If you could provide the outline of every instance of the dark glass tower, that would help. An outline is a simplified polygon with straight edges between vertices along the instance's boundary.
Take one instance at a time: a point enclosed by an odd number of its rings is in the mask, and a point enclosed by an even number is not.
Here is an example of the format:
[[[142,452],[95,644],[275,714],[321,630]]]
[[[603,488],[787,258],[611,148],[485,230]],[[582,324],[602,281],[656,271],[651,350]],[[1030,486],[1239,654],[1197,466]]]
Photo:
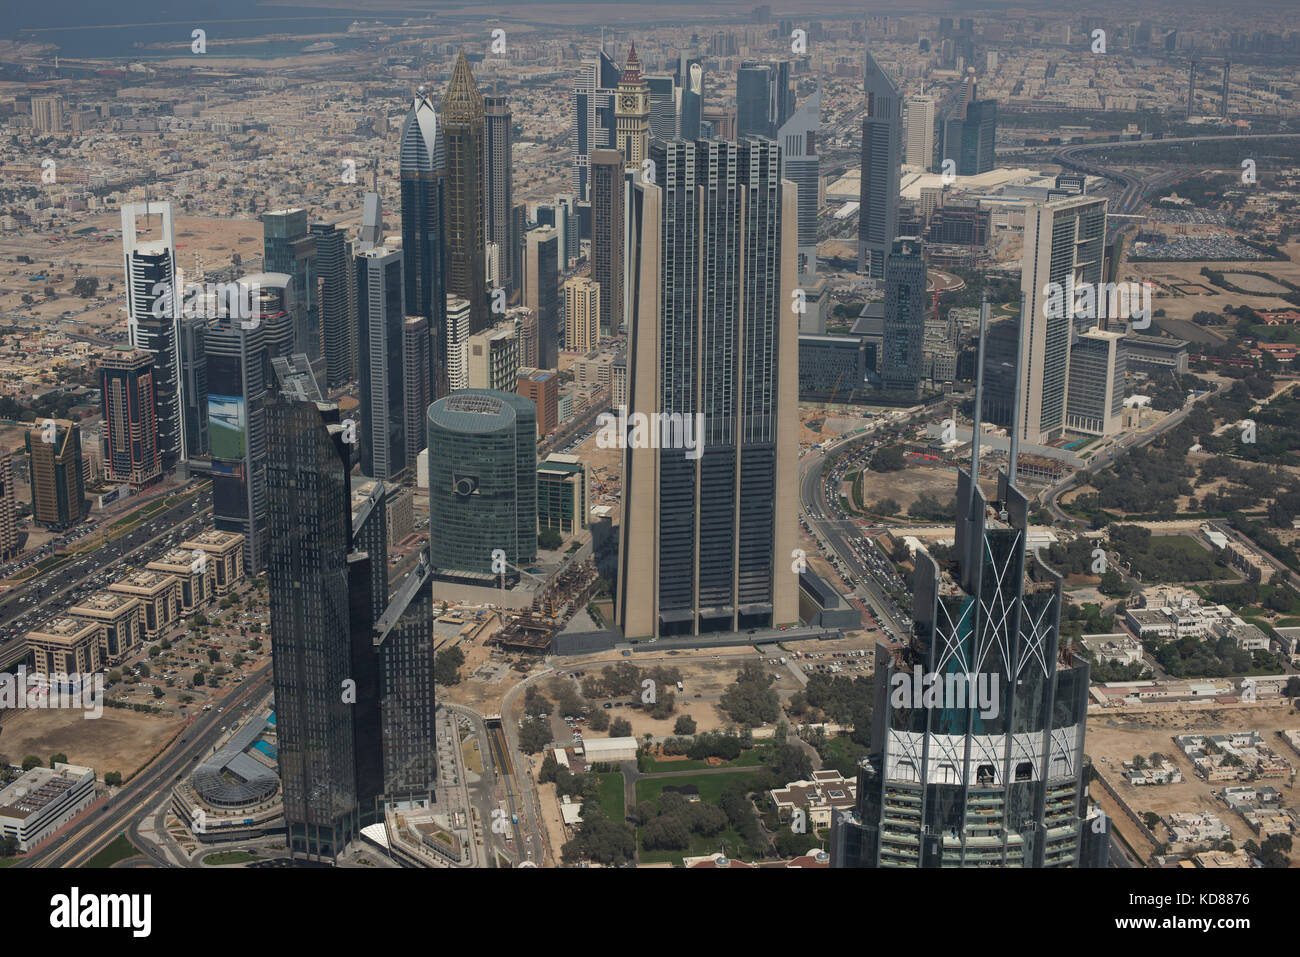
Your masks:
[[[882,347],[880,357],[880,373],[883,389],[918,394],[923,374],[923,346],[926,311],[926,267],[922,253],[922,241],[915,237],[904,237],[896,240],[887,261]]]
[[[268,273],[285,273],[293,278],[294,298],[292,352],[306,354],[314,365],[319,362],[321,355],[321,331],[316,289],[316,247],[308,229],[306,209],[296,208],[266,212],[262,218],[264,230],[264,270]]]
[[[858,259],[858,273],[877,279],[884,278],[885,260],[890,253],[897,229],[900,170],[902,155],[902,101],[898,89],[876,62],[870,51],[864,52],[864,91],[866,106],[862,124]]]
[[[515,253],[516,244],[513,239],[511,215],[513,204],[512,165],[513,118],[507,98],[503,96],[485,96],[484,100],[485,120],[483,187],[484,207],[484,243],[497,245],[498,265],[497,286],[510,290],[514,288],[516,272]]]
[[[501,549],[510,565],[523,566],[535,559],[537,546],[536,453],[536,406],[528,398],[512,393],[475,389],[461,390],[432,404],[428,411],[429,448],[439,450],[429,463],[430,525],[430,557],[437,577],[489,585],[499,579],[493,568],[492,551]],[[517,578],[517,571],[507,568],[507,580]]]
[[[644,440],[624,453],[624,491],[617,616],[625,636],[672,635],[734,630],[797,621],[795,576],[789,571],[795,512],[794,442],[797,330],[789,305],[796,282],[797,216],[795,194],[779,180],[780,151],[773,141],[752,139],[733,144],[717,140],[653,142],[650,151],[658,172],[658,184],[637,183],[632,195],[632,314],[629,318],[628,392],[630,413],[669,415],[693,430],[699,414],[703,434],[694,434],[695,447],[647,448]]]
[[[408,466],[405,436],[405,395],[403,385],[403,359],[404,319],[402,307],[403,252],[380,246],[358,252],[355,265],[357,282],[359,366],[361,468],[364,473],[379,479],[396,479]]]
[[[325,380],[329,389],[341,388],[352,378],[351,327],[354,321],[351,310],[353,300],[348,288],[347,237],[334,223],[320,222],[311,224],[309,231],[316,248],[316,273],[320,280],[319,311],[325,363]]]
[[[446,213],[447,269],[446,292],[470,302],[470,334],[481,332],[490,325],[487,303],[484,251],[484,206],[483,195],[484,141],[484,102],[473,78],[463,50],[456,60],[447,91],[442,101],[442,118],[446,160]]]
[[[402,128],[400,162],[405,311],[409,315],[427,317],[431,349],[430,394],[439,397],[447,393],[445,310],[447,287],[446,177],[444,142],[439,130],[437,114],[425,89],[421,87],[417,92]]]
[[[374,647],[379,662],[384,793],[392,801],[427,795],[434,787],[437,771],[435,724],[432,570],[425,554],[421,554],[417,567],[403,581],[374,630]]]
[[[209,441],[206,396],[207,395],[205,337],[208,319],[200,316],[182,318],[179,322],[179,330],[181,369],[181,391],[185,439],[188,457],[209,455]]]
[[[592,224],[591,246],[592,278],[600,284],[600,324],[602,335],[616,335],[622,332],[623,324],[624,255],[625,251],[625,174],[622,154],[613,150],[597,150],[590,156]]]

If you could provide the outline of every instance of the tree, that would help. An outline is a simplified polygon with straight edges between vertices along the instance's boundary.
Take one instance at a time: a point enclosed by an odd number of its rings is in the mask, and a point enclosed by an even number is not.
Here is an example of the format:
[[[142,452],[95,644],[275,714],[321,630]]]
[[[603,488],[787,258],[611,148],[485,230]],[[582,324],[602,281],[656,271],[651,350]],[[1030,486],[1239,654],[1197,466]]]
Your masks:
[[[1122,576],[1113,569],[1108,568],[1101,576],[1098,588],[1101,593],[1111,597],[1125,597],[1129,595],[1131,590],[1129,585],[1125,583]]]
[[[869,465],[871,470],[879,472],[890,472],[905,469],[904,451],[902,445],[889,445],[881,448],[873,455]]]
[[[588,724],[593,731],[605,731],[609,729],[610,725],[610,717],[607,711],[603,709],[595,709],[591,714],[588,720]]]
[[[551,733],[547,721],[533,717],[524,719],[519,732],[520,747],[527,753],[532,754],[539,752],[551,742]]]
[[[152,673],[148,664],[142,661],[138,666],[139,676],[143,678],[150,678]]]
[[[0,858],[15,856],[18,852],[19,848],[17,838],[11,835],[0,837]]]
[[[611,722],[609,730],[609,736],[614,738],[621,737],[627,737],[632,735],[632,728],[630,723],[627,719],[621,718],[617,718]]]
[[[696,721],[689,715],[683,714],[678,717],[674,725],[674,734],[683,735],[692,735],[696,733],[697,727]]]
[[[191,684],[194,687],[199,687],[204,685],[205,681],[204,675],[202,671],[197,671],[192,675]]]
[[[106,772],[103,777],[104,784],[108,786],[117,786],[122,784],[122,776],[120,772],[112,771],[114,772]]]
[[[165,695],[161,687],[155,685],[153,688],[153,696],[156,698],[161,698]]]
[[[209,662],[215,664],[220,658],[220,652],[215,649],[208,649],[207,655]]]
[[[464,661],[464,652],[458,647],[452,647],[436,653],[434,666],[435,684],[454,685],[459,683],[461,679],[459,670]]]
[[[64,753],[60,752],[51,756],[49,766],[52,770],[57,763],[68,764],[68,756]]]
[[[553,550],[559,548],[563,540],[561,533],[557,530],[552,528],[542,528],[538,535],[538,547],[542,550]]]
[[[36,767],[40,766],[42,762],[38,756],[30,754],[24,757],[21,767],[24,772],[29,771]]]

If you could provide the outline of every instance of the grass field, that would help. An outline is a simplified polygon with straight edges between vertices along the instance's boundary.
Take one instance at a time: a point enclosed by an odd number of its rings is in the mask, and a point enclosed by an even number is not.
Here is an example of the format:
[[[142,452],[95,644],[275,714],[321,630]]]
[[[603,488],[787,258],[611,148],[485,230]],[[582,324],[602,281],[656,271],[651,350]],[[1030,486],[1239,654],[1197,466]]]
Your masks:
[[[139,851],[127,838],[124,834],[119,834],[111,843],[84,864],[83,868],[107,868],[123,860],[139,855]]]
[[[711,773],[658,778],[643,778],[636,783],[636,797],[638,802],[647,801],[656,801],[666,787],[679,787],[694,785],[699,789],[700,800],[711,803],[717,803],[724,789],[731,783],[737,781],[751,787],[756,776],[738,771],[729,773],[724,770]]]
[[[646,774],[676,771],[703,770],[713,767],[704,760],[670,760],[648,758]],[[721,768],[733,768],[756,767],[762,764],[761,749],[755,748],[744,752],[736,759],[715,766]]]
[[[253,854],[240,850],[232,850],[215,853],[204,858],[202,863],[206,866],[218,866],[245,863],[259,859]]]
[[[750,788],[757,776],[740,772],[717,772],[677,777],[640,779],[636,786],[637,801],[657,801],[665,787],[691,785],[698,787],[701,801],[716,804],[722,792],[729,784],[738,781]],[[700,856],[720,851],[734,857],[754,856],[740,835],[729,826],[725,831],[709,836],[691,833],[688,847],[683,850],[666,850],[646,851],[640,847],[640,836],[638,831],[638,861],[643,864],[666,863],[680,865],[685,856]]]
[[[623,822],[626,815],[624,797],[624,780],[621,772],[605,772],[597,775],[599,782],[599,803],[602,813],[610,820],[616,822]]]

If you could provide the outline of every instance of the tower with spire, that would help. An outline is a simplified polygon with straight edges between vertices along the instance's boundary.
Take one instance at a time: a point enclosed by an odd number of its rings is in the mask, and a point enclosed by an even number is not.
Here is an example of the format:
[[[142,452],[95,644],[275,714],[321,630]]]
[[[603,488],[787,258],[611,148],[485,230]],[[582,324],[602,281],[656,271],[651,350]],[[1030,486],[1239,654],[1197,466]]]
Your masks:
[[[639,60],[633,43],[630,47],[625,68],[617,88],[615,103],[616,133],[616,147],[623,155],[628,169],[640,170],[643,159],[647,158],[650,135],[650,88],[641,75]]]
[[[447,393],[445,358],[446,245],[445,241],[446,167],[445,144],[430,94],[424,86],[419,86],[402,128],[400,147],[401,227],[405,261],[404,282],[405,314],[428,319],[431,380],[428,388],[431,400]]]
[[[484,251],[483,153],[484,147],[484,100],[471,73],[468,61],[462,49],[457,57],[448,88],[441,105],[446,171],[446,222],[447,268],[446,292],[470,302],[470,335],[482,331],[491,324],[488,308]]]

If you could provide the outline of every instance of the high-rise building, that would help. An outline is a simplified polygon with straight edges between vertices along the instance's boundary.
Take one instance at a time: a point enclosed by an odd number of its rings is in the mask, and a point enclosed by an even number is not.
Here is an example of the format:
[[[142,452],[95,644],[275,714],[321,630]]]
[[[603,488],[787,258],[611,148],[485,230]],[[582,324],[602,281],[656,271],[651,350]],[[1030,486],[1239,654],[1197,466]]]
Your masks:
[[[448,252],[445,138],[439,128],[437,115],[427,92],[420,86],[402,128],[400,162],[405,314],[426,317],[431,340],[429,396],[434,397],[447,392],[445,340]]]
[[[335,223],[317,222],[310,225],[309,232],[316,248],[315,271],[320,283],[318,304],[325,369],[324,375],[327,388],[334,389],[341,388],[353,378],[354,365],[352,331],[355,320],[351,309],[354,299],[348,288],[349,280],[347,236]]]
[[[534,310],[537,315],[538,341],[538,365],[542,368],[556,369],[558,365],[559,314],[560,308],[558,278],[559,239],[555,227],[543,227],[528,231],[525,264],[524,305]]]
[[[321,360],[321,329],[316,287],[316,246],[308,228],[307,211],[301,207],[267,212],[262,215],[264,234],[264,268],[267,273],[283,273],[292,276],[294,293],[293,306],[293,341],[292,352],[306,354],[314,366]]]
[[[35,523],[52,530],[62,530],[78,523],[89,513],[88,503],[84,496],[83,465],[79,426],[70,421],[61,419],[40,419],[25,434],[32,499],[32,515]]]
[[[267,397],[266,409],[269,443],[267,467],[270,620],[280,777],[289,854],[321,859],[335,859],[361,829],[360,797],[374,782],[358,780],[357,704],[375,705],[375,695],[354,663],[354,632],[360,630],[370,644],[373,619],[369,602],[369,568],[351,562],[350,455],[336,405],[322,403],[310,388],[297,392],[274,390]],[[345,691],[356,688],[353,701]]]
[[[774,131],[771,125],[770,106],[772,83],[772,66],[754,61],[747,61],[742,63],[737,72],[737,134],[741,137],[770,137]]]
[[[917,237],[901,237],[895,241],[886,265],[885,280],[885,304],[882,345],[879,362],[882,389],[919,394],[923,372],[923,344],[927,311],[926,283],[927,273],[922,251],[922,243]]]
[[[205,337],[209,319],[202,315],[182,317],[178,323],[181,363],[181,396],[187,457],[201,457],[209,454],[209,441],[207,411],[207,371]]]
[[[0,448],[0,560],[7,560],[19,554],[21,549],[17,521],[17,506],[13,474],[12,453],[8,448]]]
[[[627,62],[617,88],[617,98],[615,107],[616,129],[615,148],[622,153],[627,168],[639,172],[647,153],[651,132],[651,99],[650,88],[641,75],[639,61],[633,44],[629,50]]]
[[[241,533],[244,538],[244,566],[254,576],[265,567],[267,548],[267,502],[266,479],[267,434],[265,402],[270,383],[270,350],[267,343],[268,324],[264,320],[254,323],[232,318],[213,320],[206,333],[209,424],[214,525],[218,530]],[[247,277],[240,283],[248,283],[257,277]]]
[[[764,140],[678,142],[652,143],[658,183],[637,183],[631,206],[633,247],[628,369],[630,415],[647,414],[652,436],[625,450],[616,618],[625,636],[693,634],[786,624],[798,619],[796,578],[788,560],[795,542],[796,480],[797,323],[788,306],[796,284],[797,206],[795,191],[780,180],[778,144]],[[707,209],[710,229],[698,228]]]
[[[622,155],[615,150],[598,150],[592,154],[590,166],[591,184],[592,227],[591,249],[592,277],[604,292],[600,299],[600,328],[603,335],[618,335],[623,328],[624,271],[626,235],[625,226],[625,175]]]
[[[496,244],[498,251],[497,285],[510,290],[514,290],[516,273],[515,252],[517,247],[512,232],[513,187],[512,182],[512,164],[513,118],[507,97],[490,95],[484,97],[484,174],[483,181],[484,211],[484,240],[486,244]]]
[[[1073,290],[1090,284],[1095,290],[1103,277],[1107,211],[1107,199],[1084,194],[1029,206],[1025,213],[1021,282],[1025,302],[1021,324],[1020,393],[1023,397],[1018,428],[1022,441],[1044,445],[1063,436],[1065,428],[1071,337],[1096,325],[1097,315],[1072,315]],[[1050,310],[1050,303],[1063,289],[1071,307]],[[1053,284],[1058,294],[1052,297]]]
[[[564,350],[585,355],[599,345],[599,333],[600,301],[602,297],[601,285],[588,276],[575,276],[564,283],[565,321]]]
[[[421,551],[415,568],[405,577],[374,628],[373,648],[378,658],[384,796],[391,801],[409,800],[432,791],[437,774],[437,747],[435,739],[435,688],[434,675],[432,571],[426,552]]]
[[[781,149],[782,178],[793,183],[798,188],[798,243],[799,269],[801,274],[814,275],[816,271],[817,237],[817,218],[820,174],[817,138],[820,127],[821,91],[820,87],[800,106],[780,128],[777,139]]]
[[[574,194],[581,200],[589,199],[591,155],[598,149],[612,149],[616,147],[615,99],[622,72],[614,61],[602,50],[582,66],[573,90],[572,156],[573,166],[572,186]]]
[[[558,391],[559,379],[557,371],[539,369],[531,367],[521,367],[518,372],[517,385],[517,392],[534,403],[536,411],[536,420],[539,439],[547,436],[558,426]]]
[[[362,473],[382,480],[396,480],[415,459],[406,446],[404,375],[403,251],[380,246],[359,252],[356,263],[360,358],[359,394],[360,400],[360,462]]]
[[[997,502],[988,502],[978,484],[979,452],[976,440],[971,469],[958,472],[954,557],[941,563],[918,550],[912,633],[900,649],[877,644],[876,699],[870,755],[859,764],[856,810],[834,815],[830,855],[833,867],[1084,867],[1106,854],[1080,854],[1089,832],[1084,742],[1089,680],[1088,660],[1060,649],[1061,578],[1027,547],[1029,502],[1004,472],[999,477]]]
[[[63,115],[64,111],[64,102],[62,96],[32,96],[31,101],[32,127],[35,133],[60,133],[64,131]]]
[[[507,310],[506,318],[515,324],[520,342],[520,360],[521,366],[535,367],[537,363],[538,352],[537,331],[537,318],[536,311],[525,306],[516,306]]]
[[[432,339],[429,335],[427,318],[420,316],[406,316],[403,321],[402,350],[402,378],[404,421],[404,442],[408,463],[414,463],[425,446],[425,411],[434,398],[430,393],[431,383],[430,367]]]
[[[677,94],[673,73],[645,73],[642,77],[649,91],[650,116],[650,138],[671,139],[678,135]]]
[[[1089,435],[1110,436],[1121,432],[1126,368],[1124,333],[1094,328],[1076,335],[1071,345],[1066,415],[1066,426],[1071,431]]]
[[[430,518],[430,557],[436,577],[491,586],[499,577],[494,573],[492,552],[500,548],[513,569],[507,569],[506,579],[518,578],[516,569],[534,561],[537,548],[536,451],[537,432],[535,406],[529,399],[513,393],[471,389],[455,393],[434,403],[428,411],[429,447],[440,451],[429,462]]]
[[[466,300],[450,295],[446,299],[445,311],[446,317],[444,356],[446,355],[448,384],[450,393],[468,388],[468,343],[470,336],[470,304]]]
[[[442,101],[442,128],[446,161],[446,211],[447,267],[446,292],[470,303],[470,333],[477,333],[490,325],[487,297],[484,244],[484,206],[482,181],[484,165],[484,103],[462,49],[456,60],[447,91]]]
[[[110,482],[131,484],[134,488],[143,488],[156,482],[162,475],[161,459],[157,444],[152,355],[141,349],[118,350],[106,356],[100,364],[100,387],[103,406],[103,454],[105,479]]]
[[[520,366],[518,330],[514,322],[507,318],[490,329],[469,337],[467,348],[467,388],[501,391],[515,391]]]
[[[931,169],[934,159],[935,102],[933,97],[922,94],[909,97],[906,103],[905,135],[905,163],[910,166],[915,166],[927,171]]]
[[[587,513],[587,473],[585,464],[575,455],[552,453],[537,467],[538,529],[550,528],[570,537],[588,526]]]
[[[171,203],[146,203],[122,206],[122,228],[127,299],[128,338],[131,346],[151,353],[154,358],[154,383],[159,453],[164,471],[169,471],[186,459],[179,322],[183,295],[176,265],[173,208]],[[151,215],[160,215],[160,238],[141,242],[137,236],[137,219],[143,215],[148,230]]]
[[[580,223],[578,218],[575,197],[562,194],[556,196],[552,207],[553,223],[558,232],[560,254],[559,269],[563,271],[569,268],[570,264],[579,257],[580,245]]]
[[[678,108],[679,122],[679,136],[689,141],[700,138],[704,95],[704,72],[702,63],[696,58],[687,58],[684,53],[680,59],[677,79],[679,104]]]
[[[254,316],[258,325],[263,329],[266,348],[269,358],[288,358],[294,354],[294,317],[300,313],[297,303],[298,297],[293,277],[285,273],[261,273],[242,277],[240,285],[249,288],[248,298],[254,303]]]
[[[884,279],[885,261],[891,250],[897,230],[902,134],[901,98],[895,83],[883,72],[868,49],[864,53],[864,89],[866,104],[862,125],[861,166],[858,247],[858,272],[875,279]]]
[[[954,160],[956,175],[967,176],[977,175],[992,170],[996,163],[995,145],[996,131],[997,103],[993,98],[960,103],[944,124],[943,158]]]

